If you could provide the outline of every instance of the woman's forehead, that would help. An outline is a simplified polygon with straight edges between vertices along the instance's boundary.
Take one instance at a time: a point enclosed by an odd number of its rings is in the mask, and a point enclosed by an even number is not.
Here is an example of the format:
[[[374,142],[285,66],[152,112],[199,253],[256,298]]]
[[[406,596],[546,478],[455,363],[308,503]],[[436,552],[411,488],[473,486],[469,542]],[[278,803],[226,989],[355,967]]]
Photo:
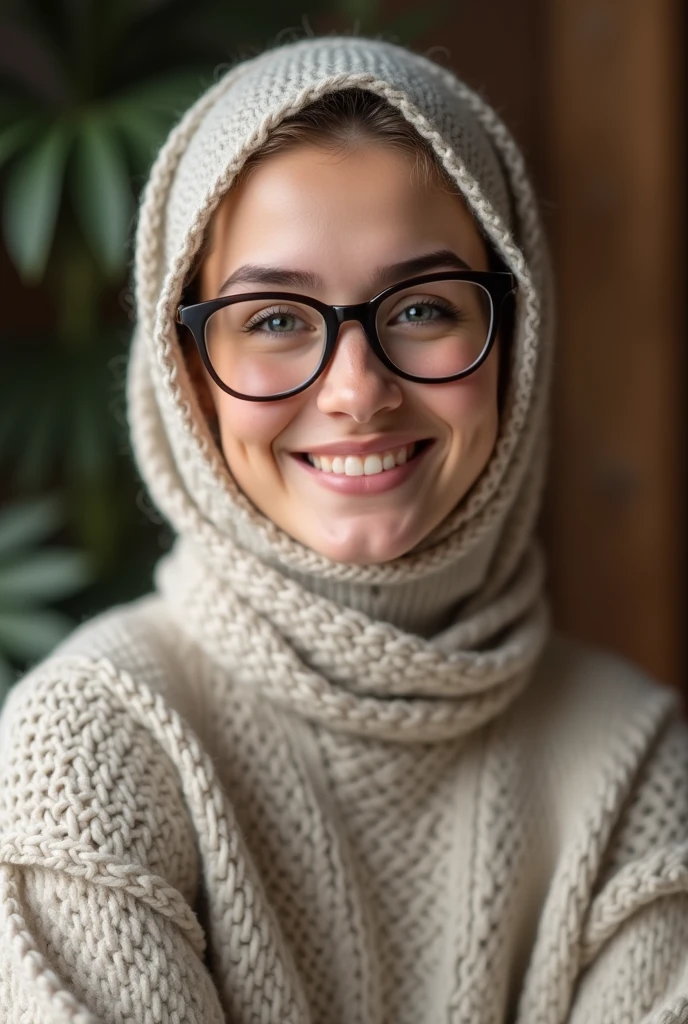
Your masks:
[[[324,271],[334,271],[341,263],[376,266],[435,249],[452,248],[471,267],[477,268],[485,258],[484,240],[462,196],[443,187],[439,181],[424,181],[413,176],[413,156],[383,146],[358,147],[342,156],[303,146],[268,158],[222,197],[209,226],[212,244],[213,277],[230,274],[240,262],[275,264],[276,260],[315,263]]]

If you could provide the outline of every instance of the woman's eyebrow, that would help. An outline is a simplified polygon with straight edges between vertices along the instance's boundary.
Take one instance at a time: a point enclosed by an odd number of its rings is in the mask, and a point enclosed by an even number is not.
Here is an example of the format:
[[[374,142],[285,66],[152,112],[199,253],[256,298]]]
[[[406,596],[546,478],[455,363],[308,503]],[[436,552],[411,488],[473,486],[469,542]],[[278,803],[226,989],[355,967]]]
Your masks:
[[[222,296],[233,284],[244,283],[274,285],[315,289],[323,285],[322,279],[317,275],[306,271],[290,270],[283,268],[252,264],[245,264],[236,269],[223,283],[218,293],[218,298]]]
[[[373,275],[372,284],[376,289],[404,278],[423,274],[443,267],[447,268],[467,271],[473,269],[452,250],[442,249],[418,256],[384,267],[377,268]]]
[[[307,271],[291,270],[281,267],[252,264],[246,264],[239,266],[223,283],[216,297],[221,297],[233,285],[246,283],[316,290],[324,288],[324,282],[320,275]],[[382,288],[387,284],[410,276],[419,275],[442,267],[463,270],[470,270],[469,265],[451,250],[444,249],[417,256],[389,265],[376,268],[372,275],[371,284],[375,290]]]

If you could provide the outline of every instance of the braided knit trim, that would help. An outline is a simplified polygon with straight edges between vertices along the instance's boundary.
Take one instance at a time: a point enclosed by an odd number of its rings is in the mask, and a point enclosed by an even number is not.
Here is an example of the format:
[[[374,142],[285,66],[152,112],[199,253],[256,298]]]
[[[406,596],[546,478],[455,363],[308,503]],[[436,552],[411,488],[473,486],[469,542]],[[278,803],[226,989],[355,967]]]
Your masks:
[[[601,896],[594,902],[582,943],[582,960],[584,966],[593,960],[602,946],[624,921],[644,906],[663,896],[681,893],[688,894],[688,842],[677,847],[657,850],[642,860],[625,865],[610,882]]]
[[[436,741],[465,734],[502,712],[528,682],[532,666],[544,647],[549,623],[546,607],[538,597],[540,586],[539,562],[533,562],[508,595],[473,620],[454,626],[456,649],[447,653],[431,642],[311,594],[239,549],[226,554],[222,569],[232,572],[230,587],[187,543],[179,542],[175,551],[158,565],[156,583],[179,627],[196,638],[204,650],[228,671],[231,680],[251,688],[279,705],[339,730],[401,741]],[[461,633],[478,641],[495,631],[506,632],[495,650],[467,650]]]
[[[189,541],[180,540],[173,554],[160,561],[156,579],[171,606],[206,609],[223,637],[226,629],[240,638],[250,619],[257,632],[246,633],[245,642],[269,647],[271,634],[288,638],[295,651],[303,652],[310,665],[328,673],[329,678],[357,689],[393,694],[469,695],[482,692],[493,683],[507,681],[512,670],[526,667],[532,653],[520,639],[533,623],[528,613],[538,604],[544,568],[537,549],[532,549],[522,571],[497,600],[470,618],[463,618],[436,640],[427,640],[312,594],[242,549],[226,550],[221,572],[213,571],[212,562]],[[500,646],[490,650],[489,641],[513,624]]]
[[[142,869],[141,865],[122,861],[114,855],[95,851],[91,845],[71,839],[66,839],[63,835],[46,838],[44,829],[40,828],[34,836],[21,833],[6,833],[0,846],[0,864],[10,864],[16,866],[33,866],[61,872],[107,888],[122,890],[174,922],[186,935],[195,952],[202,958],[205,948],[205,938],[194,913],[182,895],[163,878]]]

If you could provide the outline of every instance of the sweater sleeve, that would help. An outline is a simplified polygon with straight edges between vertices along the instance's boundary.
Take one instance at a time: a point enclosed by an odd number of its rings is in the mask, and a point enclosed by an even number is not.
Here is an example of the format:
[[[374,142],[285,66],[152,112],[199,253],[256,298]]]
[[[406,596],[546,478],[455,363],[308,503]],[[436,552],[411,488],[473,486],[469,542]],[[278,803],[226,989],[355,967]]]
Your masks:
[[[658,898],[645,906],[622,924],[582,976],[567,1024],[688,1024],[688,892]]]
[[[566,1024],[688,1024],[688,730],[684,722],[673,720],[666,727],[644,765],[612,838],[605,865],[586,919],[581,952],[582,968]]]
[[[107,674],[85,660],[54,660],[21,681],[7,699],[0,722],[0,1016],[4,1024],[102,1024],[126,1021],[148,1024],[225,1024],[219,998],[204,960],[205,937],[193,909],[199,882],[198,854],[192,825],[175,766],[146,723],[135,698],[128,706]]]

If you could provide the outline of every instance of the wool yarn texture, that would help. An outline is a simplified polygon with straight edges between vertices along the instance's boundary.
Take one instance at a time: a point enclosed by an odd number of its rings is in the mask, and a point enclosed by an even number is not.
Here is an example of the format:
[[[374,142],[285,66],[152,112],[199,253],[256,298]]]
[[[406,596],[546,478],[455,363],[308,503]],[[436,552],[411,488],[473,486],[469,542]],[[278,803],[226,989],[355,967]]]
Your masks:
[[[143,483],[175,534],[174,546],[158,561],[152,593],[88,621],[13,688],[0,717],[0,1020],[10,1024],[255,1024],[688,1024],[688,743],[677,697],[625,662],[566,640],[550,627],[543,558],[535,534],[545,474],[554,320],[551,270],[537,206],[520,151],[497,114],[453,73],[420,54],[378,39],[325,37],[300,40],[267,51],[228,70],[181,118],[159,151],[142,196],[136,228],[134,270],[136,310],[127,392],[133,452]],[[496,446],[480,478],[456,508],[412,552],[386,563],[363,566],[334,562],[296,541],[255,507],[234,480],[192,385],[174,316],[214,212],[248,159],[282,120],[329,93],[352,88],[372,91],[392,104],[431,147],[517,286],[508,380]]]

